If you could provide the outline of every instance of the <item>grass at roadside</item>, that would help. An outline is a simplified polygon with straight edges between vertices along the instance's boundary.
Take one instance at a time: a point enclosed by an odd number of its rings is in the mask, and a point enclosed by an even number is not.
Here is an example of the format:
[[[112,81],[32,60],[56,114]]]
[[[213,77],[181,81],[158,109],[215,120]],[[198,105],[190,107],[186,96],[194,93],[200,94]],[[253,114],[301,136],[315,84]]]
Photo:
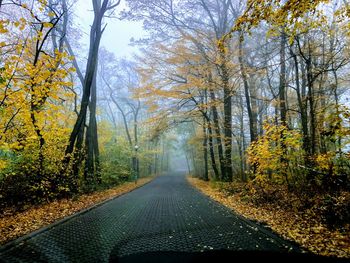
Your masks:
[[[192,177],[188,177],[188,181],[195,187],[206,195],[228,207],[248,219],[260,222],[267,225],[274,231],[289,240],[295,241],[303,247],[312,252],[320,255],[350,258],[350,232],[341,232],[338,230],[329,228],[306,211],[295,211],[281,207],[277,207],[267,203],[257,205],[242,197],[239,192],[227,194],[214,183],[206,182]]]
[[[4,244],[12,240],[55,222],[56,221],[106,200],[129,192],[147,183],[153,179],[153,177],[149,177],[145,178],[138,179],[137,185],[133,182],[127,182],[107,190],[100,191],[89,194],[84,194],[74,198],[57,200],[50,203],[34,206],[22,212],[3,211],[5,212],[0,215],[0,245]]]

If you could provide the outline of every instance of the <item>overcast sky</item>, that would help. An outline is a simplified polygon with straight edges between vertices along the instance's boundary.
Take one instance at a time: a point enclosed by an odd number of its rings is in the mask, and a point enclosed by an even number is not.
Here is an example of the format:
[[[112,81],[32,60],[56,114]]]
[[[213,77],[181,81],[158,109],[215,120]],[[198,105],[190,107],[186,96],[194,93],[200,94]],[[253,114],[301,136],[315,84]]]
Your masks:
[[[101,46],[103,46],[113,53],[118,57],[131,57],[133,52],[137,51],[137,47],[128,46],[131,38],[139,39],[145,34],[142,28],[142,23],[140,22],[121,21],[117,19],[112,19],[108,18],[104,20],[108,25],[102,37]],[[75,13],[77,16],[74,23],[78,24],[84,33],[85,37],[83,41],[88,48],[88,36],[89,32],[93,19],[92,4],[92,0],[78,0],[75,6]],[[117,13],[118,13],[125,8],[125,2],[126,1],[122,0],[120,5],[116,9]]]

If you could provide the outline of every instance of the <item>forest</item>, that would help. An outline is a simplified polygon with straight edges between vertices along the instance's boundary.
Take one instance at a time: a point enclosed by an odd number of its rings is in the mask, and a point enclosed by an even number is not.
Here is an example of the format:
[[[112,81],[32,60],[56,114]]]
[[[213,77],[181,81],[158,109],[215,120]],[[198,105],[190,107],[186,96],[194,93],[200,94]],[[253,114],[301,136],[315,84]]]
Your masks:
[[[38,205],[103,190],[144,177],[161,175],[177,168],[186,169],[189,175],[208,183],[226,196],[238,194],[243,202],[304,213],[331,230],[345,236],[342,256],[350,254],[350,93],[348,87],[350,83],[350,3],[346,0],[163,0],[89,0],[90,10],[83,11],[92,16],[86,43],[78,22],[76,0],[1,0],[0,5],[0,214],[16,213]],[[130,44],[140,50],[130,58],[117,56],[101,44],[106,28],[113,27],[114,20],[141,21],[145,35],[139,39],[132,39]]]

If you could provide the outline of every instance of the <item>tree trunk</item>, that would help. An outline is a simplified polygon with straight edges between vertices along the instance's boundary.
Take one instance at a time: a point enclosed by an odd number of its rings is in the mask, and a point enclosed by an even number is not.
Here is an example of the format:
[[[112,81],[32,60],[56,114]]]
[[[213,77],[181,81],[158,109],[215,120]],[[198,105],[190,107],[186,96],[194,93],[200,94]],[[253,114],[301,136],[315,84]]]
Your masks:
[[[204,117],[204,122],[202,126],[203,136],[203,145],[202,143],[203,148],[203,152],[204,168],[203,180],[206,181],[210,180],[209,179],[208,170],[208,139],[205,124],[206,126],[206,122]]]
[[[292,48],[290,48],[291,54],[294,62],[295,74],[296,91],[298,104],[301,120],[301,124],[303,136],[303,149],[305,153],[309,152],[310,147],[309,144],[308,124],[307,107],[306,100],[305,96],[303,96],[300,85],[300,77],[298,60],[297,55],[293,52]]]
[[[219,172],[216,163],[214,148],[213,139],[213,133],[210,120],[208,122],[208,131],[209,135],[208,136],[209,150],[212,167],[213,171],[214,171],[215,179],[219,179]]]
[[[66,156],[72,153],[79,133],[84,126],[88,108],[91,91],[91,87],[93,84],[93,80],[95,73],[96,66],[98,58],[98,53],[99,45],[102,33],[101,30],[101,24],[100,24],[102,17],[97,16],[95,19],[91,29],[90,47],[89,54],[84,82],[83,92],[79,114],[76,122],[74,126],[69,139],[69,143],[66,149]]]
[[[70,135],[68,144],[65,151],[64,170],[69,163],[75,147],[78,153],[81,152],[83,144],[77,141],[84,137],[85,128],[85,124],[90,98],[93,83],[96,72],[97,66],[99,46],[104,29],[102,29],[102,20],[104,15],[106,11],[114,7],[120,3],[113,6],[108,7],[109,0],[104,0],[101,5],[101,1],[93,0],[94,16],[94,20],[90,32],[90,44],[89,51],[84,80],[83,91],[81,102],[80,110],[76,122]],[[73,175],[76,177],[79,175],[77,173]],[[73,172],[76,172],[76,169],[73,169]]]
[[[281,64],[280,74],[279,96],[280,116],[281,124],[285,126],[287,125],[287,119],[286,98],[286,59],[285,52],[287,40],[286,32],[285,34],[284,29],[282,29],[281,38],[281,43],[280,41],[281,46],[280,53],[280,66]]]
[[[227,67],[226,62],[223,62],[222,67],[222,79],[224,87],[224,147],[225,151],[224,155],[225,157],[224,161],[225,169],[225,176],[223,176],[223,180],[227,182],[232,181],[233,172],[232,161],[232,97],[231,90],[229,86],[229,76]]]
[[[286,78],[286,58],[285,53],[287,38],[283,27],[280,39],[280,72],[279,95],[279,100],[280,119],[281,123],[287,130],[287,119],[286,98],[286,85],[287,87]],[[286,140],[284,131],[286,129],[282,129],[280,136],[280,143],[282,151],[282,155],[280,157],[281,166],[280,169],[281,173],[284,178],[289,190],[289,182],[287,169],[288,167],[288,162],[286,158],[287,152],[285,141]]]
[[[257,138],[257,129],[255,119],[253,115],[253,113],[251,103],[248,80],[243,60],[243,55],[244,57],[243,50],[243,45],[244,37],[243,39],[243,34],[241,31],[240,35],[239,46],[239,59],[240,69],[243,81],[244,91],[246,102],[248,115],[249,121],[250,134],[251,142],[255,141]]]
[[[86,150],[86,160],[85,164],[84,177],[87,182],[100,182],[101,178],[100,179],[99,151],[97,129],[96,113],[97,99],[97,91],[96,74],[95,70],[95,75],[91,89],[91,97],[89,107],[89,114],[90,112],[89,120],[89,124],[87,128],[86,135],[86,140],[85,144]]]
[[[243,181],[245,181],[247,180],[245,172],[246,168],[245,149],[245,143],[244,124],[244,107],[243,100],[242,96],[239,96],[239,103],[238,101],[240,108],[240,134],[241,140],[239,143],[240,158],[240,162],[241,174]]]
[[[310,60],[306,61],[307,71],[308,94],[309,107],[310,125],[310,145],[311,155],[315,155],[317,147],[316,134],[316,116],[315,111],[314,94],[314,90],[313,92],[314,86],[312,74],[312,68],[311,57]]]
[[[224,161],[224,154],[221,136],[221,133],[219,123],[219,117],[217,109],[215,105],[211,105],[211,107],[210,107],[212,112],[214,125],[214,130],[216,134],[216,138],[218,151],[220,167],[221,173],[220,180],[223,180],[223,178],[226,178],[226,173]],[[212,103],[215,103],[216,100],[214,91],[211,88],[209,91]]]
[[[137,108],[132,109],[134,110],[134,146],[137,146],[138,148],[138,116],[140,108],[140,103],[138,100],[138,104]],[[140,172],[139,167],[139,159],[137,155],[135,156],[136,164],[135,170],[137,175],[138,177]],[[137,149],[134,150],[137,152]]]
[[[158,155],[156,151],[154,154],[154,175],[157,176],[158,170]],[[158,141],[156,141],[155,144],[154,148],[157,149],[158,145]]]

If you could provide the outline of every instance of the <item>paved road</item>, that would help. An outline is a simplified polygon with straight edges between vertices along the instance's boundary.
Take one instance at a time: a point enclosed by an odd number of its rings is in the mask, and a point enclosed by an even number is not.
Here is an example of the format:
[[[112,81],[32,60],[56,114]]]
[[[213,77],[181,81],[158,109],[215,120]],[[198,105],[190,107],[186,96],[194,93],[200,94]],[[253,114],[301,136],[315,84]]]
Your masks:
[[[159,177],[147,185],[95,208],[39,233],[21,242],[17,242],[0,250],[0,258],[5,262],[108,262],[110,258],[126,257],[131,254],[156,251],[175,251],[190,252],[213,251],[223,249],[237,251],[273,251],[277,252],[298,251],[298,248],[259,226],[241,219],[229,210],[203,195],[188,184],[184,176],[178,173],[171,175]]]

